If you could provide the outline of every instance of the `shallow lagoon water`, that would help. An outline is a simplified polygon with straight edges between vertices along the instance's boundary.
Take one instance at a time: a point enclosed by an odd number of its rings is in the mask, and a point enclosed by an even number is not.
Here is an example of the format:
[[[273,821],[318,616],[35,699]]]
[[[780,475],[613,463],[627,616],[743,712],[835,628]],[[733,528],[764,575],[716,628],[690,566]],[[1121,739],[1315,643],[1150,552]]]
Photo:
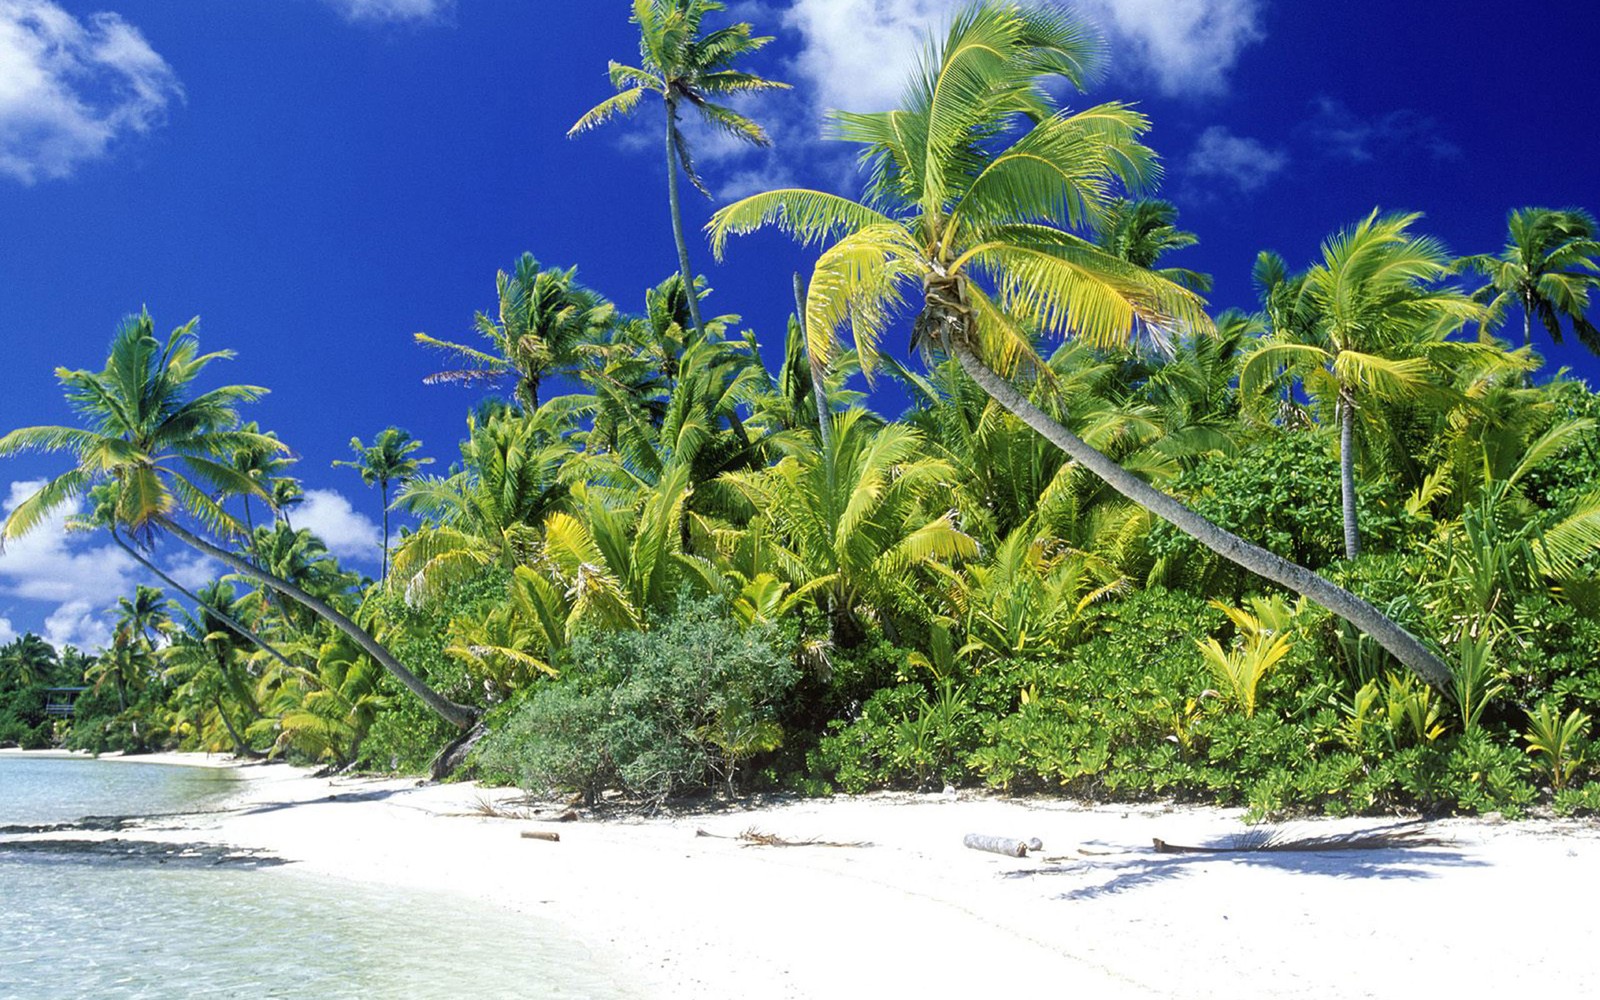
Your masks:
[[[199,997],[436,998],[476,997],[621,998],[628,996],[580,945],[562,936],[559,926],[453,896],[398,890],[313,876],[294,867],[185,866],[74,855],[0,855],[0,999]],[[0,824],[66,821],[86,815],[150,814],[217,807],[238,780],[228,771],[84,760],[0,759]]]

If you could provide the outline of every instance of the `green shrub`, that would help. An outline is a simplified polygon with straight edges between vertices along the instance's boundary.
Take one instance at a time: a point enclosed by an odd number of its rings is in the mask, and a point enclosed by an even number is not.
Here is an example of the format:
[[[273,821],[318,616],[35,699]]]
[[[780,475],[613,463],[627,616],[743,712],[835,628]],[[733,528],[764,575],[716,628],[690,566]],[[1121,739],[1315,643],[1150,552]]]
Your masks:
[[[682,600],[674,613],[645,632],[617,632],[584,637],[573,644],[563,680],[535,688],[511,715],[506,725],[484,742],[477,759],[486,770],[512,777],[535,793],[565,788],[581,792],[591,802],[604,787],[616,787],[629,795],[652,802],[720,782],[731,794],[746,763],[777,748],[783,737],[777,707],[799,677],[770,630],[759,626],[742,631],[720,599]]]

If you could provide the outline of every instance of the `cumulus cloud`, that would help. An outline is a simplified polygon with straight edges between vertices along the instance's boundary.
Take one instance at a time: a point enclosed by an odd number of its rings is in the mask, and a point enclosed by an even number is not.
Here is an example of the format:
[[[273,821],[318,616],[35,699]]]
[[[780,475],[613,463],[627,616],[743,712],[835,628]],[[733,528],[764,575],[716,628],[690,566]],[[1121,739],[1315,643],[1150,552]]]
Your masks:
[[[92,535],[65,530],[66,518],[82,513],[81,501],[59,510],[27,536],[9,543],[0,555],[0,592],[12,597],[63,604],[81,601],[102,609],[128,590],[137,564],[118,547],[92,544]],[[6,513],[44,484],[42,480],[11,483],[4,507]]]
[[[96,651],[109,646],[112,638],[112,615],[104,608],[85,600],[74,600],[59,605],[44,621],[43,638],[58,649],[71,645],[85,651]]]
[[[1282,150],[1270,148],[1256,139],[1235,135],[1222,125],[1208,127],[1200,136],[1185,162],[1187,178],[1191,181],[1222,181],[1247,194],[1258,190],[1288,165],[1288,154]]]
[[[17,638],[19,633],[16,630],[8,618],[0,617],[0,645],[6,644]]]
[[[130,134],[144,133],[160,124],[171,101],[181,99],[182,89],[171,67],[153,50],[138,29],[114,13],[94,13],[81,21],[49,0],[0,0],[0,174],[25,184],[70,176],[81,163],[103,157],[117,139]]]
[[[351,558],[377,563],[382,543],[381,529],[377,523],[356,511],[350,501],[336,490],[306,490],[304,502],[295,509],[293,519],[294,527],[308,529],[325,543],[330,553],[342,559]]]
[[[1359,116],[1337,99],[1322,97],[1315,102],[1313,117],[1305,124],[1305,130],[1324,154],[1360,164],[1380,158],[1421,153],[1436,160],[1454,160],[1461,156],[1460,148],[1445,138],[1437,122],[1414,110],[1402,109],[1369,118]]]
[[[782,26],[799,34],[802,46],[793,68],[821,108],[841,107],[862,111],[883,110],[896,105],[929,33],[940,31],[960,0],[798,0],[780,15]],[[1075,5],[1099,26],[1110,44],[1112,70],[1152,78],[1165,93],[1207,95],[1225,89],[1227,76],[1243,50],[1263,37],[1259,24],[1260,0],[1081,0]]]
[[[1111,44],[1113,71],[1129,68],[1154,80],[1163,92],[1171,96],[1215,94],[1226,89],[1227,77],[1243,50],[1263,37],[1258,20],[1260,0],[1079,0],[1078,7],[1100,24]]]
[[[400,23],[423,24],[444,20],[452,14],[455,6],[454,0],[326,0],[329,4],[349,22],[359,24],[396,24]]]

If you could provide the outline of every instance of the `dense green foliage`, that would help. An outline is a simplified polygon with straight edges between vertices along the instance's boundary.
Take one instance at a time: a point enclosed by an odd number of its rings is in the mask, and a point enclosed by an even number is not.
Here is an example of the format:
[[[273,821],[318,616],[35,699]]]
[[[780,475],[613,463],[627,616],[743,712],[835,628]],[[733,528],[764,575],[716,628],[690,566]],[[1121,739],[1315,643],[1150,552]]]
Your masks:
[[[29,448],[70,454],[76,465],[6,522],[13,537],[71,498],[90,500],[84,522],[158,565],[175,530],[199,531],[239,562],[196,593],[141,588],[118,604],[113,642],[91,657],[24,637],[0,649],[0,742],[110,749],[193,748],[417,772],[462,731],[449,705],[490,723],[474,759],[479,774],[530,788],[654,804],[669,796],[778,786],[810,792],[961,784],[1099,798],[1175,797],[1288,812],[1600,810],[1600,766],[1593,723],[1600,691],[1600,395],[1491,335],[1517,307],[1586,341],[1591,241],[1582,212],[1518,211],[1506,252],[1455,261],[1408,216],[1368,217],[1338,232],[1304,273],[1263,254],[1260,311],[1205,316],[1195,293],[1208,279],[1158,259],[1193,242],[1170,205],[1134,198],[1159,175],[1142,118],[1121,104],[1073,115],[1033,79],[1042,71],[1087,80],[1077,22],[989,3],[966,12],[957,29],[1048,48],[1048,58],[1002,64],[969,88],[988,115],[967,121],[914,92],[912,112],[967,136],[936,170],[908,169],[873,116],[839,116],[840,129],[869,146],[869,204],[792,190],[724,214],[716,239],[775,221],[811,241],[847,233],[824,256],[774,367],[736,315],[697,318],[704,285],[677,273],[645,292],[635,315],[525,255],[497,277],[479,348],[422,338],[465,361],[433,382],[504,381],[509,398],[478,401],[446,474],[421,475],[422,446],[394,427],[355,447],[355,466],[405,520],[378,581],[351,574],[293,519],[298,490],[284,446],[235,412],[263,390],[191,386],[206,364],[189,325],[159,343],[147,315],[130,320],[103,372],[62,373],[85,428],[29,428],[0,437],[0,456]],[[1043,411],[1134,475],[1244,538],[1348,587],[1427,644],[1452,673],[1430,688],[1374,642],[1320,607],[1277,590],[1113,490],[989,397],[944,348],[965,309],[983,310],[976,345]],[[913,372],[874,351],[905,283],[928,295],[912,325],[927,365]],[[1001,138],[1081,168],[1070,185],[1015,161],[1005,185],[971,176]],[[899,381],[912,404],[896,419],[851,381],[865,363]],[[163,405],[124,426],[95,406],[103,387]],[[43,715],[44,687],[89,686],[70,724]],[[618,75],[625,110],[666,62]],[[693,7],[695,28],[715,4],[640,0],[645,12]],[[581,390],[547,399],[540,384],[557,373]],[[1522,278],[1553,260],[1567,270],[1542,285]],[[835,341],[848,327],[861,354]]]

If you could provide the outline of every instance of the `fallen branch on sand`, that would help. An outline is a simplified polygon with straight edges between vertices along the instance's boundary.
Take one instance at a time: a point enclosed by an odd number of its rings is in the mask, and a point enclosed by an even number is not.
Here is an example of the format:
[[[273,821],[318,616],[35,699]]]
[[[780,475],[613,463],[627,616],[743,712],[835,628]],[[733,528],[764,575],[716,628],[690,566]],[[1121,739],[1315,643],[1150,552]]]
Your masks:
[[[1233,844],[1225,846],[1209,845],[1192,846],[1173,844],[1158,838],[1152,840],[1157,853],[1311,852],[1320,851],[1375,850],[1416,847],[1439,846],[1445,843],[1443,839],[1428,835],[1426,821],[1408,821],[1387,826],[1343,833],[1299,836],[1277,829],[1251,831],[1235,838]]]
[[[972,833],[963,837],[963,845],[968,848],[1018,858],[1025,857],[1028,851],[1039,851],[1044,848],[1039,838],[1020,839]]]
[[[734,840],[742,842],[742,846],[795,847],[811,846],[841,848],[865,848],[874,846],[871,842],[865,841],[842,842],[811,838],[800,840],[793,840],[761,831],[754,827],[750,827],[735,836],[712,833],[703,829],[696,829],[695,833],[696,837]]]

